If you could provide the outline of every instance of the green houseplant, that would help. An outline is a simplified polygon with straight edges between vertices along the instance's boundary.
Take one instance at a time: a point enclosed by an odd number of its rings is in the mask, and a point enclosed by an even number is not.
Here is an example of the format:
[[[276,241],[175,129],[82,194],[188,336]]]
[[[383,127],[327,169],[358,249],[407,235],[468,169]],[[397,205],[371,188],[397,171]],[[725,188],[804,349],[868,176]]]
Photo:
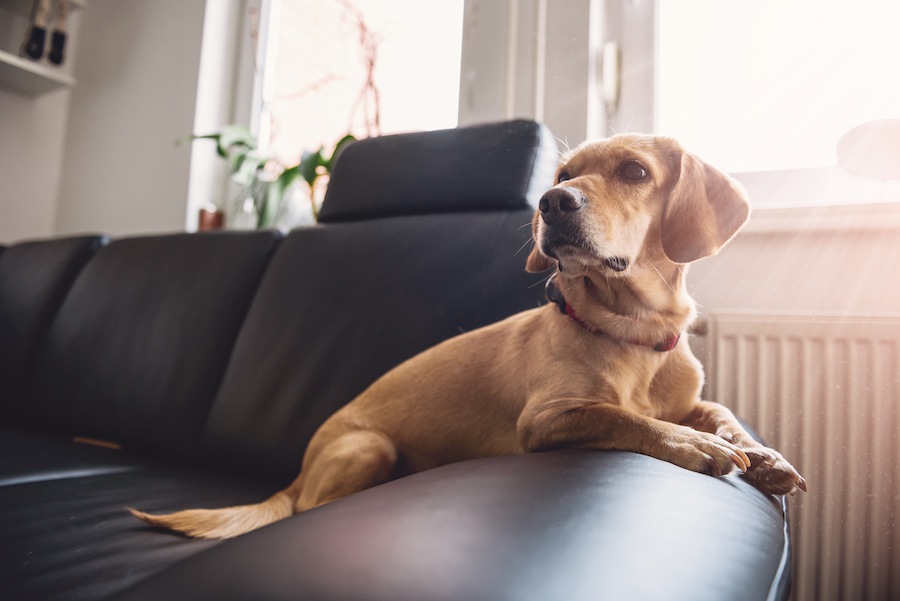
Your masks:
[[[217,153],[228,162],[232,180],[242,188],[242,197],[254,205],[257,229],[273,227],[276,215],[286,192],[299,177],[309,185],[311,209],[314,219],[318,220],[318,207],[312,191],[316,181],[321,175],[330,174],[335,160],[342,148],[356,139],[353,135],[347,134],[338,141],[331,153],[327,154],[324,146],[315,151],[304,151],[298,165],[286,166],[277,159],[266,155],[259,150],[257,140],[245,126],[231,124],[224,126],[216,133],[189,136],[189,140],[209,139],[215,141]]]

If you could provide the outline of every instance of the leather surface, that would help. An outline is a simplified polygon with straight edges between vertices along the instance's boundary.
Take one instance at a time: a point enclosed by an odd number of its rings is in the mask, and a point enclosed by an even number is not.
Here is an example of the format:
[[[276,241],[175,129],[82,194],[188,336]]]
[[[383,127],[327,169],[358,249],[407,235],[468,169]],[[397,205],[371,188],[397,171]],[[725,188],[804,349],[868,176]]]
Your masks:
[[[275,255],[253,303],[203,433],[201,451],[214,462],[253,474],[265,472],[278,482],[290,481],[296,474],[308,440],[323,421],[393,366],[438,342],[543,303],[542,275],[525,274],[524,266],[529,248],[531,209],[513,211],[396,217],[357,223],[326,224],[290,233]]]
[[[29,432],[0,428],[0,447],[3,451],[0,481],[0,600],[13,601],[103,599],[187,557],[215,546],[218,542],[187,539],[146,526],[125,511],[127,505],[153,511],[174,508],[238,504],[256,501],[274,492],[269,485],[164,465],[121,452],[75,444]]]
[[[192,450],[227,363],[232,346],[259,281],[281,237],[273,232],[189,234],[124,239],[112,242],[98,253],[78,277],[47,335],[29,375],[31,401],[27,407],[29,421],[65,433],[119,442],[127,447],[185,456]]]
[[[105,242],[105,238],[98,236],[82,236],[19,243],[8,248],[0,256],[0,413],[15,412],[21,408],[21,376],[33,358],[33,354],[78,273]]]
[[[22,428],[0,423],[0,491],[4,487],[37,481],[67,478],[74,475],[109,473],[131,469],[134,460],[129,455],[86,443],[76,443],[71,439],[44,432]]]
[[[463,462],[413,475],[334,502],[198,554],[117,597],[120,601],[214,599],[221,601],[337,600],[378,601],[554,600],[657,601],[758,601],[778,597],[779,567],[785,545],[781,507],[775,499],[764,495],[736,477],[709,478],[642,455],[622,452],[555,452]]]
[[[546,127],[530,121],[519,120],[507,122],[419,133],[385,136],[357,141],[342,150],[334,167],[319,218],[321,223],[365,219],[393,215],[486,210],[509,210],[537,206],[540,197],[551,185],[558,157],[555,139]]]

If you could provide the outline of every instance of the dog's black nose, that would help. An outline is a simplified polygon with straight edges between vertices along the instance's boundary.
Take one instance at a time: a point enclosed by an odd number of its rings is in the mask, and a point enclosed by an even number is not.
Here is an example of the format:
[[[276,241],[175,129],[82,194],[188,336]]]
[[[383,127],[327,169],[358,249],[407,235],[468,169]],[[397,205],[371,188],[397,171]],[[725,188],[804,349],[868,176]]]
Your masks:
[[[581,209],[586,204],[586,198],[579,190],[573,187],[563,186],[553,188],[545,193],[541,198],[539,202],[539,209],[546,224],[554,224],[565,220]]]

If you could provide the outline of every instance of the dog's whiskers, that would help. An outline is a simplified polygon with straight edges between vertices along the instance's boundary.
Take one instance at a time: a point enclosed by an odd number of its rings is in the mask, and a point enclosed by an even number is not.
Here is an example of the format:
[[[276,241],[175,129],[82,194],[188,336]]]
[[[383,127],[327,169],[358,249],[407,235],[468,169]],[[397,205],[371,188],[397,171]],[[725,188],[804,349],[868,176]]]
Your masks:
[[[515,253],[514,256],[516,256],[526,248],[529,244],[534,242],[530,239],[524,242]]]
[[[555,272],[552,272],[539,281],[529,286],[529,290],[538,286],[546,287],[547,283],[555,274]]]
[[[565,152],[557,151],[561,158],[565,154],[571,151],[571,148],[567,140],[567,136],[564,140],[558,137],[555,137],[558,142],[565,148]]]
[[[652,263],[648,263],[658,275],[665,285],[669,290],[669,291],[674,293],[674,290],[666,279],[656,267]],[[679,272],[681,268],[679,265]]]
[[[625,133],[630,131],[635,116],[631,116],[624,130],[621,132],[614,127],[610,126],[610,130],[612,131],[614,137]]]

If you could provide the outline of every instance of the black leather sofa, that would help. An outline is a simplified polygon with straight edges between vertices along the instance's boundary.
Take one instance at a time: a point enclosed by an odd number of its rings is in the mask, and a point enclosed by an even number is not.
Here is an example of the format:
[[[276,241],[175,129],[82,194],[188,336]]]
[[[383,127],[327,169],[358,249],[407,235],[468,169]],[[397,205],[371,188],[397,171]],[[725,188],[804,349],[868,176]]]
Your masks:
[[[125,505],[155,512],[258,501],[293,479],[307,440],[323,420],[393,365],[438,341],[544,302],[541,277],[524,273],[533,206],[550,181],[557,153],[549,131],[533,123],[520,121],[472,128],[364,140],[348,147],[338,161],[318,225],[282,235],[272,232],[159,235],[111,240],[93,236],[25,242],[2,249],[0,265],[0,599],[435,600],[785,600],[790,586],[788,523],[781,499],[763,495],[734,475],[715,479],[632,453],[569,451],[485,459],[455,464],[391,482],[227,542],[193,540],[145,526],[125,512]]]

